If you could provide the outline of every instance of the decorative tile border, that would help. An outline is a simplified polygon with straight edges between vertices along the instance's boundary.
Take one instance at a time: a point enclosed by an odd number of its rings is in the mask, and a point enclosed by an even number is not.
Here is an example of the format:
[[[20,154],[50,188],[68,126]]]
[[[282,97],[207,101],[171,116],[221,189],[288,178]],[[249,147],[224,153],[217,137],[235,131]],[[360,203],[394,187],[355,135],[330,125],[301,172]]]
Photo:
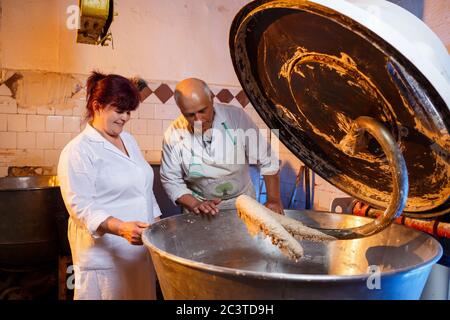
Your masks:
[[[244,108],[250,103],[245,93],[241,88],[237,88],[211,87],[214,97],[218,102],[229,104],[238,104]],[[174,86],[163,82],[159,84],[155,82],[149,82],[148,85],[151,91],[150,96],[146,99],[154,100],[155,96],[162,104],[171,103],[174,93]]]

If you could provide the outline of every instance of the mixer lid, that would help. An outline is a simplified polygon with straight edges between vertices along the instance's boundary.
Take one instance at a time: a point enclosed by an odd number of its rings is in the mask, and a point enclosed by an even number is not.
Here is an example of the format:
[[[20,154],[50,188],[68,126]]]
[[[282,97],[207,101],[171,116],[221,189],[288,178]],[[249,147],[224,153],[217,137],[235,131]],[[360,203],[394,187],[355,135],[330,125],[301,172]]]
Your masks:
[[[261,1],[249,2],[235,17],[230,32],[230,51],[236,73],[243,88],[255,109],[270,128],[278,130],[280,141],[304,163],[324,179],[350,195],[375,207],[384,208],[388,205],[392,188],[391,172],[381,148],[375,140],[370,138],[366,148],[352,156],[342,150],[340,143],[347,134],[353,121],[360,116],[370,116],[382,122],[390,131],[398,143],[405,159],[408,171],[410,187],[408,200],[405,211],[414,212],[432,212],[450,208],[450,167],[449,163],[450,147],[450,108],[436,87],[449,84],[444,81],[434,82],[427,77],[395,47],[378,34],[349,17],[327,7],[308,1]]]

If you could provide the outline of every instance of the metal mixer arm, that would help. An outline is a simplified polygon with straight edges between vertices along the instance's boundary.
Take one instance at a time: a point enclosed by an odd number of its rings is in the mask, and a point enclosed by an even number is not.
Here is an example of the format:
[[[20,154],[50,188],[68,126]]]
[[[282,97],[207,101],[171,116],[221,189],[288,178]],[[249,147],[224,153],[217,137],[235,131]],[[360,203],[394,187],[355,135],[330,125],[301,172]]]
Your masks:
[[[365,145],[363,132],[367,132],[377,140],[384,152],[391,167],[393,183],[392,197],[388,206],[384,213],[372,222],[358,227],[343,229],[317,229],[322,232],[338,239],[357,239],[373,235],[387,228],[396,218],[400,216],[406,204],[408,196],[408,175],[405,162],[401,152],[396,142],[386,127],[374,118],[364,116],[356,119],[350,131],[340,144],[344,151],[348,153],[353,154],[359,150]]]

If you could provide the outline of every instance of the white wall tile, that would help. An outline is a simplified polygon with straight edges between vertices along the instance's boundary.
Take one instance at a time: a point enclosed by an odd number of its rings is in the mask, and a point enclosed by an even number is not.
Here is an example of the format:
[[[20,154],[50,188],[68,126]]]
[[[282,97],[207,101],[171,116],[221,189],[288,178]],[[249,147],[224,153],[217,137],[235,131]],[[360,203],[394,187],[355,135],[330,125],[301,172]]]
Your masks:
[[[151,150],[153,149],[153,136],[147,135],[134,135],[134,136],[137,141],[139,146],[142,151]]]
[[[155,104],[154,109],[155,107],[155,117],[156,119],[169,120],[174,120],[181,114],[179,109],[177,105],[175,104],[169,104],[169,100],[166,104]]]
[[[25,164],[23,165],[34,166],[43,166],[44,164],[44,150],[40,149],[29,149],[25,150],[25,155],[23,156],[25,159]]]
[[[66,132],[80,132],[80,126],[81,122],[80,117],[71,117],[65,116],[63,119],[63,131]]]
[[[37,113],[37,108],[35,107],[18,107],[17,110],[18,110],[18,114],[29,114],[33,115]]]
[[[1,166],[0,169],[0,177],[6,177],[8,173],[8,167],[4,166]]]
[[[327,184],[328,182],[322,178],[318,175],[315,175],[315,183],[317,187],[321,187]]]
[[[162,150],[163,135],[155,135],[153,141],[154,145],[153,150]]]
[[[54,136],[54,146],[52,146],[56,149],[62,149],[72,138],[71,133],[55,133]]]
[[[7,131],[7,114],[0,114],[0,131]]]
[[[55,113],[55,108],[50,106],[41,106],[37,107],[37,114],[44,115],[54,115]]]
[[[139,118],[142,119],[153,119],[155,114],[154,111],[154,104],[142,103],[137,110],[139,114]]]
[[[10,97],[2,96],[0,96],[0,113],[16,114],[17,112],[17,104],[16,100]]]
[[[143,79],[146,81],[147,85],[152,91],[153,93],[156,90],[161,83],[162,82],[148,79]]]
[[[55,115],[70,116],[74,115],[73,114],[73,108],[69,107],[60,107],[62,106],[55,108]]]
[[[147,133],[151,135],[162,135],[163,133],[162,120],[154,119],[149,119],[151,120],[147,120]]]
[[[314,209],[329,211],[330,209],[331,204],[334,198],[336,198],[333,194],[326,192],[320,191],[316,191],[314,195],[315,199],[315,201],[313,202],[317,203],[317,208]]]
[[[134,134],[147,134],[147,120],[143,119],[133,119],[128,122],[131,122],[131,133]]]
[[[163,120],[163,133],[167,130],[173,121],[174,120]]]
[[[32,165],[32,160],[28,155],[26,151],[27,150],[21,150],[17,149],[19,150],[15,150],[15,156],[13,160],[8,164],[11,166],[17,166],[19,167],[24,166],[28,166]]]
[[[255,111],[254,107],[250,104],[249,104],[243,109],[247,112]]]
[[[233,96],[235,96],[242,90],[241,87],[227,87],[227,88]],[[237,101],[238,105],[239,107],[240,105]]]
[[[144,154],[145,159],[149,162],[151,163],[155,163],[160,164],[161,162],[161,151],[146,151]]]
[[[14,158],[16,150],[8,149],[3,149],[1,146],[0,149],[0,166],[7,166],[11,163]]]
[[[67,97],[63,99],[58,101],[58,103],[54,105],[55,110],[55,114],[57,114],[57,112],[62,113],[64,114],[62,115],[73,115],[73,109],[76,105],[75,99],[69,98],[68,99]]]
[[[223,86],[218,86],[210,84],[208,84],[208,86],[210,89],[214,94],[215,95],[217,95],[223,88]]]
[[[130,119],[138,119],[139,117],[139,115],[138,110],[133,110],[135,111],[131,111],[130,114]]]
[[[279,143],[279,147],[280,153],[285,153],[289,154],[291,153],[289,149],[279,140],[280,141]]]
[[[27,131],[32,132],[41,132],[45,131],[46,116],[40,115],[27,115]]]
[[[36,147],[38,148],[45,149],[49,149],[54,147],[54,133],[50,132],[41,132],[36,134]]]
[[[16,138],[17,134],[16,132],[0,132],[0,148],[11,149],[15,149],[17,146],[17,142]]]
[[[49,132],[63,132],[63,116],[47,116],[46,121],[46,131]]]
[[[36,133],[32,132],[18,132],[17,135],[17,148],[20,149],[31,149],[36,147]]]
[[[132,120],[129,120],[129,121],[125,123],[123,130],[123,131],[128,132],[130,133],[131,131],[131,123],[130,121]]]
[[[8,116],[8,122],[7,129],[8,131],[25,132],[26,130],[26,115],[10,114]]]
[[[75,102],[75,106],[72,110],[73,116],[84,116],[84,115],[86,111],[86,102],[87,101],[83,100],[76,99]]]
[[[11,97],[12,95],[12,93],[8,86],[4,84],[3,84],[1,85],[0,86],[0,96],[4,96]]]
[[[55,166],[57,165],[59,160],[59,156],[61,152],[61,150],[44,150],[44,162],[46,166]]]

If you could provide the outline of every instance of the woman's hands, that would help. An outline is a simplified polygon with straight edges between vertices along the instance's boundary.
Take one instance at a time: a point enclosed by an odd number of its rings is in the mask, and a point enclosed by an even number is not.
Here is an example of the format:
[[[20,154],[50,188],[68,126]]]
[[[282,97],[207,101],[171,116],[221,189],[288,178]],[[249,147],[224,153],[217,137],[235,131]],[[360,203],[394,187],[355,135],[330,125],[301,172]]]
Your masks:
[[[130,244],[135,245],[142,245],[142,232],[151,225],[144,222],[137,221],[133,221],[125,222],[113,217],[108,217],[100,226],[98,232],[100,234],[108,233],[120,236],[126,239]]]
[[[118,235],[126,239],[130,244],[135,245],[141,245],[143,244],[142,239],[142,233],[144,230],[150,226],[150,224],[142,222],[136,221],[132,221],[128,222],[122,222],[119,227]]]

